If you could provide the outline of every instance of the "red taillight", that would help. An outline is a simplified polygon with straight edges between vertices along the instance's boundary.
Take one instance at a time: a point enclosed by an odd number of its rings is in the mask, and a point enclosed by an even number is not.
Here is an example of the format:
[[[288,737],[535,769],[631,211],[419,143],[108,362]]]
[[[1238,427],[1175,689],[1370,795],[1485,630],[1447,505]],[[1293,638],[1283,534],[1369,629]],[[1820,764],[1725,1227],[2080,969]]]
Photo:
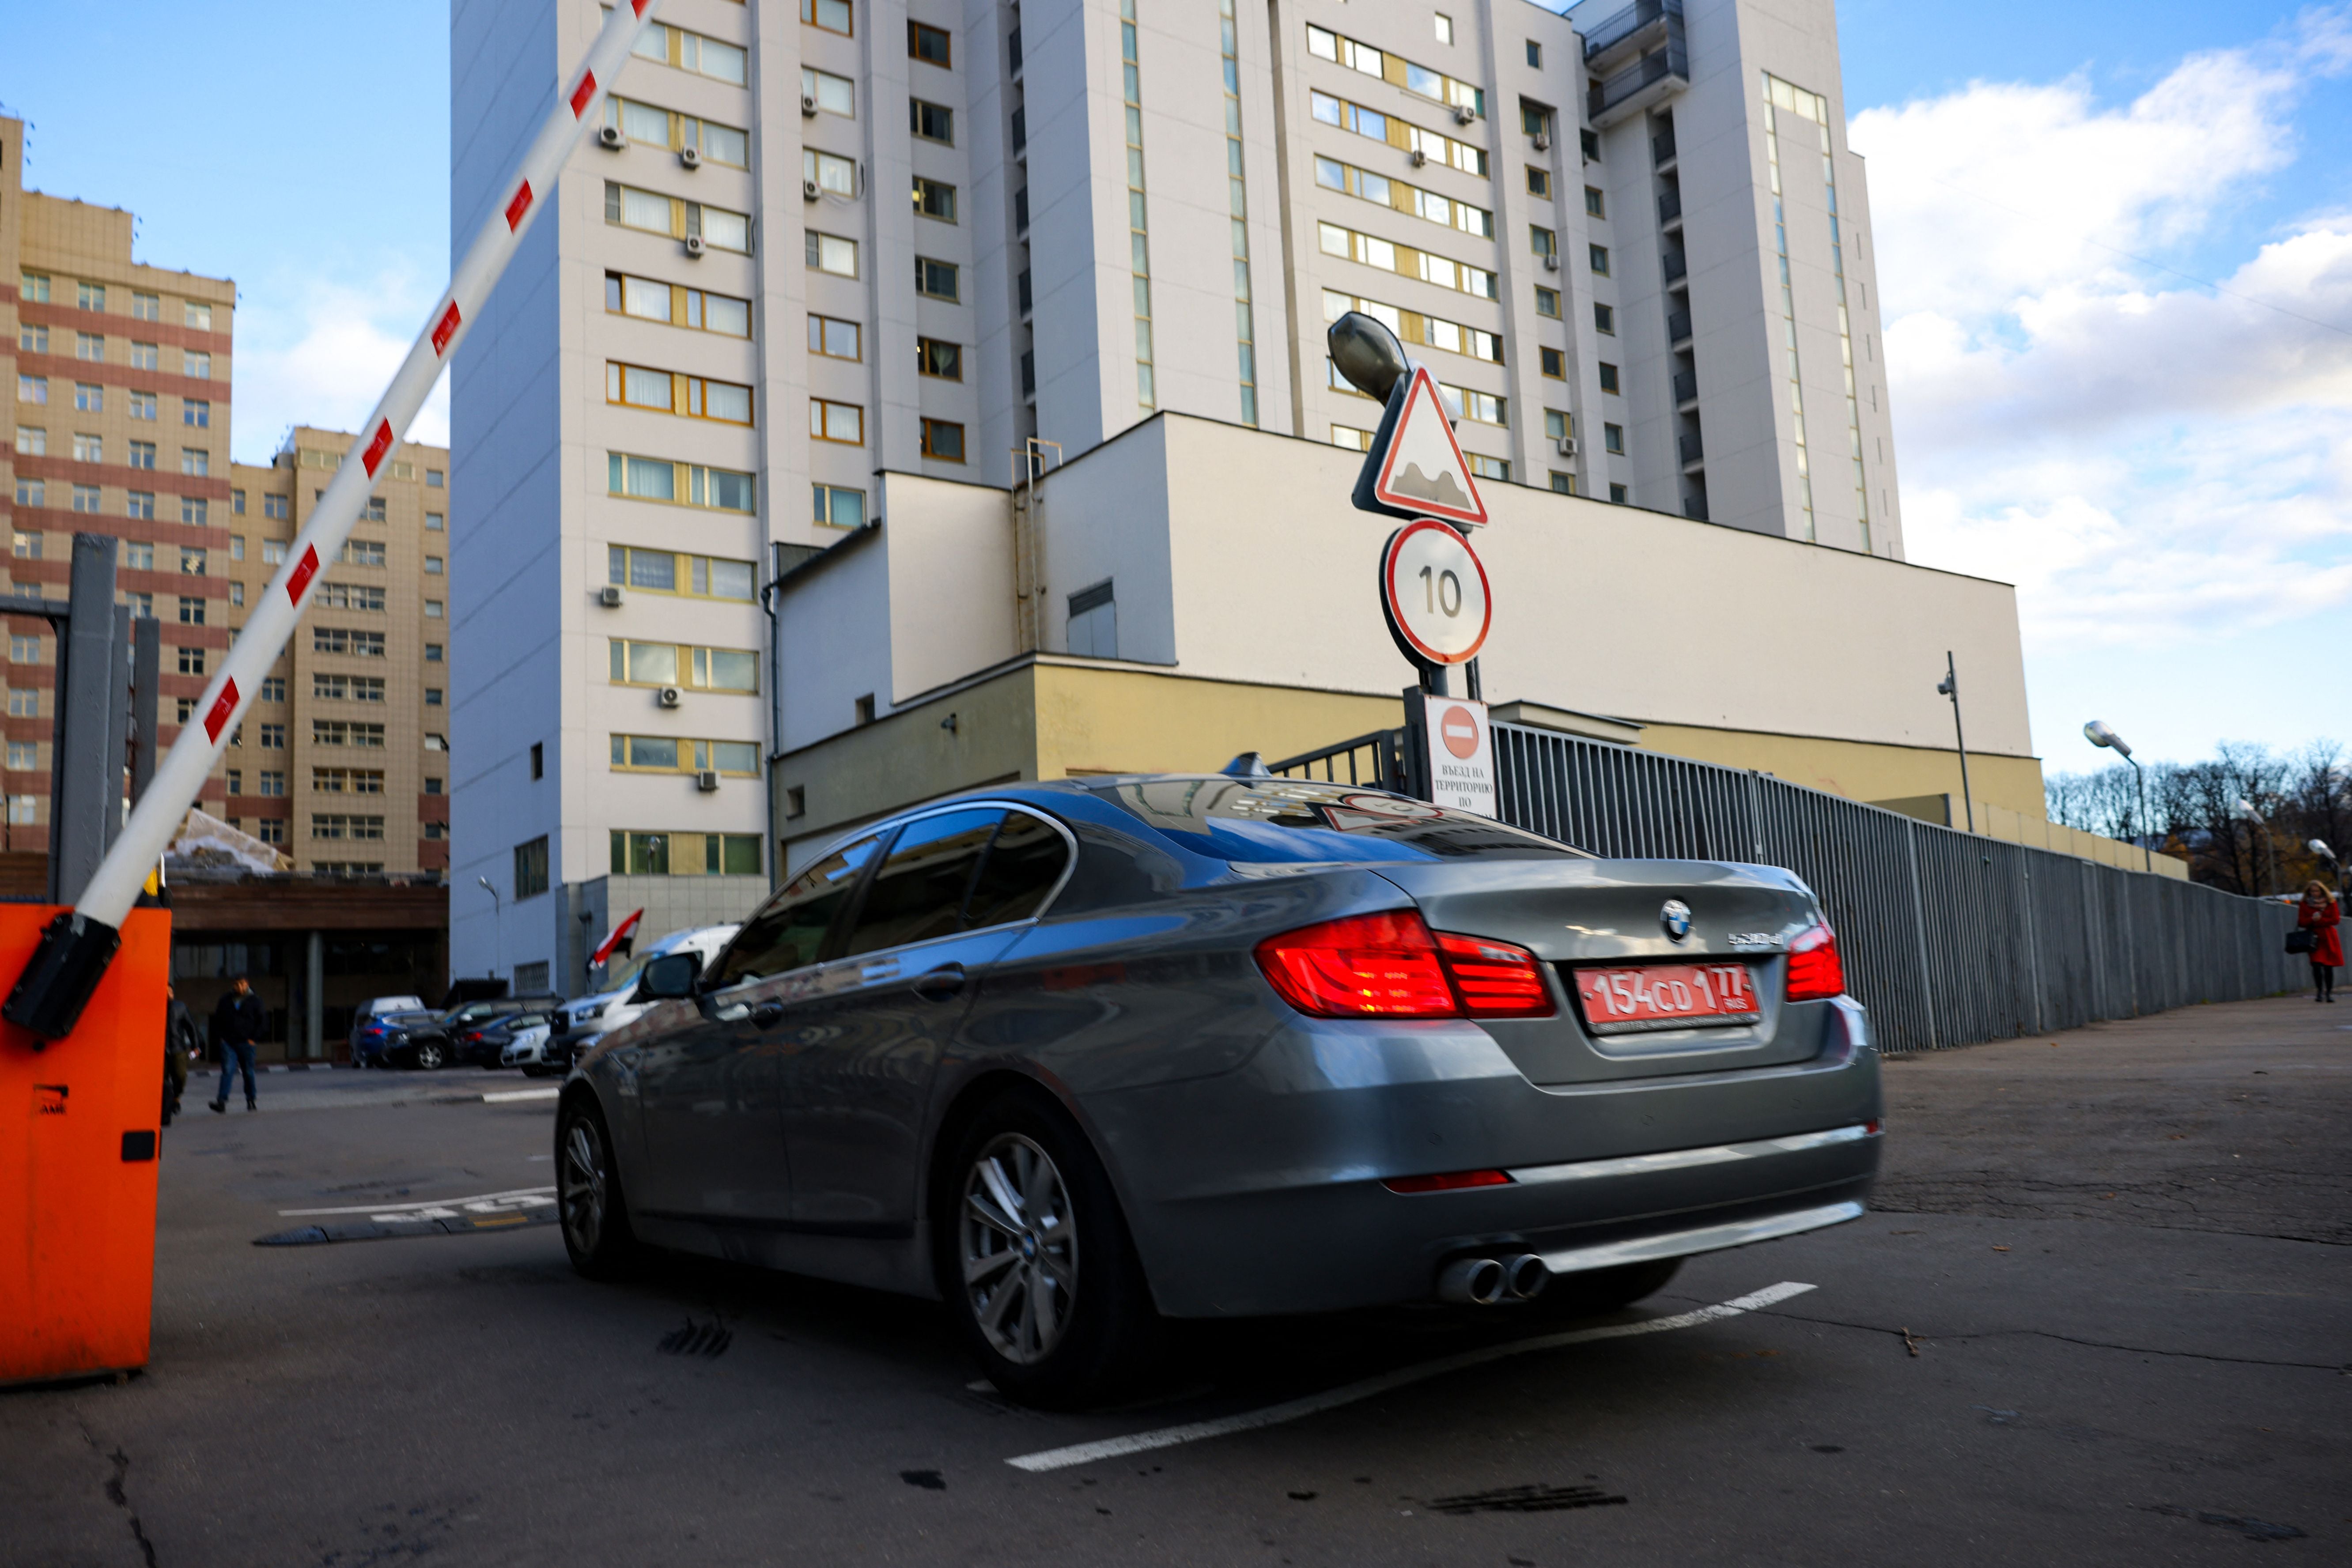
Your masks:
[[[1818,923],[1789,943],[1785,996],[1790,1002],[1827,999],[1843,994],[1845,986],[1833,931],[1826,923]]]
[[[1381,1184],[1393,1193],[1408,1194],[1495,1186],[1510,1184],[1512,1179],[1505,1171],[1484,1170],[1385,1179]]]
[[[1470,1016],[1476,1017],[1540,1016],[1552,1015],[1557,1007],[1537,957],[1525,948],[1487,939],[1443,932],[1436,934],[1442,959]]]
[[[1345,1017],[1440,1017],[1459,1016],[1460,1007],[1429,930],[1416,910],[1406,910],[1352,916],[1308,926],[1263,942],[1255,952],[1260,968],[1286,1002],[1309,1016]]]

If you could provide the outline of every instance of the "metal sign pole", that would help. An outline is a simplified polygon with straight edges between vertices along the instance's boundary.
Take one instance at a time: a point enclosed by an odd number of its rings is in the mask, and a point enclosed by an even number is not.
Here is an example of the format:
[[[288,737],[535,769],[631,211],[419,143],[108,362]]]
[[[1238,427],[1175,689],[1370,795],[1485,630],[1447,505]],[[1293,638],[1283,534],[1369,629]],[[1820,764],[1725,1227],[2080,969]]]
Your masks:
[[[447,357],[500,277],[581,137],[596,120],[609,84],[619,74],[657,0],[630,0],[612,8],[571,86],[559,85],[559,96],[498,208],[485,221],[382,400],[362,426],[363,439],[346,458],[198,703],[119,837],[81,891],[75,909],[53,920],[0,1013],[0,1016],[40,1036],[58,1039],[70,1032],[120,943],[119,928],[198,793],[244,708],[295,630],[306,595],[325,563],[335,559],[364,505],[377,471],[431,391]]]

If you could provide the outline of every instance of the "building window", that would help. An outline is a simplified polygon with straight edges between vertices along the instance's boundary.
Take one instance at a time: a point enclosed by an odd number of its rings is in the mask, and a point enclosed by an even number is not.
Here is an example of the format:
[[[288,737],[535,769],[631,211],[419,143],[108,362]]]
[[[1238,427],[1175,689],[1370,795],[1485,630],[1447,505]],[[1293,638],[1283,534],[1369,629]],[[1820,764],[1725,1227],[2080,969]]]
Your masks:
[[[611,495],[749,513],[755,510],[755,479],[751,474],[616,453],[608,454],[608,490]]]
[[[614,545],[608,547],[608,581],[632,589],[749,603],[755,599],[755,574],[752,563]]]
[[[1575,432],[1573,416],[1566,411],[1547,408],[1544,412],[1544,427],[1546,439],[1555,443],[1571,437]]]
[[[137,321],[158,321],[161,318],[161,297],[151,293],[134,292],[131,297],[131,314]]]
[[[1595,300],[1594,305],[1594,320],[1596,331],[1607,335],[1615,335],[1613,307]]]
[[[257,790],[260,796],[273,798],[283,798],[287,794],[287,774],[282,771],[263,771],[257,773]]]
[[[128,394],[131,416],[135,419],[152,422],[157,419],[158,398],[154,392],[132,391]]]
[[[759,678],[759,656],[755,651],[614,638],[609,643],[609,676],[613,684],[647,687],[684,686],[698,689],[756,695]]]
[[[12,531],[12,553],[15,558],[36,560],[42,559],[42,535],[37,531]],[[20,493],[19,504],[23,504],[21,495],[22,489],[29,484],[37,489],[39,482],[19,480]]]
[[[607,362],[607,402],[679,416],[746,425],[752,424],[752,390],[750,386],[613,362]]]
[[[12,635],[10,638],[10,662],[16,664],[37,664],[43,662],[43,639],[37,636]]]
[[[445,487],[445,472],[437,469],[427,469],[425,475],[425,483],[428,488],[440,489]]]
[[[242,607],[245,604],[245,584],[238,582],[232,582],[229,585],[229,602],[233,607]]]
[[[956,264],[917,256],[914,262],[917,292],[925,297],[952,302],[960,301],[960,283],[959,269]]]
[[[19,507],[46,508],[46,480],[19,478],[16,482],[16,504]],[[20,539],[26,536],[19,534]]]
[[[929,338],[918,338],[919,373],[925,376],[957,381],[961,381],[961,346],[952,342]]]
[[[1540,374],[1548,378],[1565,379],[1565,352],[1559,349],[1549,347],[1538,347]]]
[[[1622,455],[1625,451],[1622,426],[1612,423],[1604,424],[1604,447],[1610,453]]]
[[[820,110],[848,118],[855,118],[855,84],[851,79],[803,65],[801,71],[803,97]]]
[[[72,455],[75,461],[97,464],[104,462],[102,437],[91,434],[76,434],[72,439]]]
[[[1535,165],[1528,165],[1526,169],[1527,188],[1529,195],[1539,197],[1549,198],[1551,194],[1549,172]]]
[[[207,449],[184,448],[180,471],[184,476],[203,477],[209,475],[209,454]]]
[[[424,602],[424,613],[426,619],[443,619],[445,613],[445,602],[437,599],[428,599]],[[382,608],[380,604],[375,607]]]
[[[46,377],[20,374],[18,397],[21,402],[37,405],[47,405],[48,401],[48,383]]]
[[[1612,483],[1609,487],[1609,496],[1612,503],[1623,504],[1629,500],[1628,487],[1622,483]]]
[[[180,500],[180,521],[184,524],[194,526],[206,526],[208,522],[208,501],[203,498],[182,497]]]
[[[1577,479],[1575,474],[1553,470],[1549,474],[1549,487],[1555,492],[1570,495],[1577,494]]]
[[[820,356],[853,361],[862,361],[862,329],[859,323],[811,313],[808,317],[808,344],[810,352]]]
[[[129,363],[132,369],[152,371],[160,369],[160,345],[151,342],[143,342],[134,341],[131,345]]]
[[[94,485],[75,484],[72,488],[71,498],[71,508],[76,512],[97,513],[100,509],[100,488]]]
[[[284,724],[264,722],[258,726],[258,744],[261,749],[285,749],[287,745],[287,731]],[[273,700],[283,702],[284,699],[284,683],[281,678],[278,682],[278,696]]]
[[[247,514],[247,492],[242,489],[236,489],[232,491],[232,510],[234,515],[242,516]]]
[[[312,720],[312,744],[323,746],[345,746],[362,749],[383,749],[385,742],[385,727],[383,723],[321,720]]]
[[[856,699],[854,705],[855,723],[860,726],[869,725],[875,722],[877,715],[876,696],[869,692]]]
[[[207,332],[213,331],[214,313],[212,305],[184,301],[184,325],[190,329]]]
[[[15,447],[16,454],[29,456],[45,456],[47,452],[46,429],[20,425],[16,432]]]
[[[76,332],[76,359],[91,363],[104,363],[106,340],[103,335],[86,332]]]
[[[424,569],[426,575],[439,575],[445,574],[445,558],[437,555],[428,555],[424,558]]]
[[[8,712],[11,717],[36,718],[40,716],[39,693],[37,689],[12,689],[8,693]]]
[[[1473,474],[1478,478],[1507,483],[1510,479],[1510,466],[1507,460],[1475,454],[1465,454],[1465,458]]]
[[[209,427],[211,405],[208,401],[193,400],[184,400],[183,405],[184,426],[194,427]]]
[[[908,24],[908,53],[910,58],[944,68],[952,68],[950,34],[946,30],[910,20]]]
[[[1552,319],[1560,319],[1560,297],[1559,291],[1541,286],[1536,286],[1534,292],[1537,315]]]
[[[285,677],[268,677],[262,680],[257,697],[257,700],[281,703],[287,700],[287,686]]]
[[[213,357],[208,353],[184,352],[184,375],[195,379],[210,379]]]
[[[1592,244],[1588,246],[1590,268],[1597,275],[1608,276],[1611,268],[1609,249],[1598,244]]]
[[[32,795],[12,795],[7,797],[6,820],[11,826],[35,826],[37,821],[37,798]]]
[[[155,545],[151,542],[126,541],[121,543],[119,550],[119,562],[123,570],[152,571],[155,569]]]
[[[965,460],[965,432],[962,424],[925,417],[921,422],[921,452],[924,457],[937,460],[961,463]]]
[[[1604,192],[1600,188],[1588,185],[1584,187],[1585,210],[1589,216],[1597,218],[1606,218]]]
[[[1451,17],[1442,13],[1433,14],[1434,36],[1441,44],[1450,45],[1454,42],[1454,24]]]
[[[1076,656],[1108,658],[1118,658],[1118,626],[1114,581],[1107,579],[1067,596],[1066,651]]]
[[[614,734],[610,737],[610,769],[620,772],[698,773],[711,770],[727,775],[757,777],[761,770],[758,742],[692,740],[671,737]]]
[[[446,513],[435,511],[427,511],[425,515],[425,527],[427,531],[446,531]]]
[[[438,796],[444,794],[444,781],[437,777],[427,777],[423,782],[423,794],[428,796]]]
[[[383,704],[386,700],[386,682],[383,677],[351,676],[340,673],[313,672],[313,699],[326,700],[348,700],[367,703]]]
[[[261,818],[256,824],[256,837],[266,844],[282,847],[287,841],[287,822],[281,818]]]
[[[436,821],[427,821],[420,825],[422,838],[426,841],[442,841],[447,837],[446,824]],[[430,783],[437,783],[440,781],[426,781]]]
[[[856,163],[849,158],[808,148],[803,148],[803,181],[812,183],[821,191],[853,200],[857,194]]]
[[[177,601],[177,616],[179,624],[192,626],[202,626],[205,624],[205,602],[203,598],[179,597]]]
[[[446,735],[436,732],[426,732],[423,738],[423,748],[428,752],[446,753],[450,750]]]
[[[910,98],[910,131],[917,138],[952,145],[954,141],[953,111],[950,108]]]
[[[846,278],[858,277],[857,243],[854,240],[810,230],[805,233],[805,263],[812,268]]]
[[[19,330],[19,345],[21,353],[45,354],[48,353],[48,333],[46,325],[22,324]]]
[[[284,495],[265,494],[263,498],[263,514],[265,518],[282,521],[289,517],[290,502],[289,498]]]
[[[387,514],[385,499],[381,496],[373,496],[368,499],[362,514],[365,521],[380,522],[386,521]]]
[[[801,0],[800,16],[803,23],[845,36],[853,35],[853,19],[850,0]]]
[[[379,815],[313,814],[311,837],[314,840],[379,841],[384,838],[384,817]]]
[[[1528,39],[1525,43],[1525,57],[1527,65],[1531,68],[1540,69],[1542,65],[1542,48],[1538,42]]]
[[[865,496],[863,490],[820,483],[813,485],[813,521],[818,524],[845,529],[853,529],[863,526],[865,520]]]
[[[1553,229],[1531,224],[1529,227],[1530,247],[1533,252],[1539,257],[1551,258],[1557,255],[1557,237]]]
[[[77,382],[74,406],[78,412],[104,412],[104,393],[101,384]]]
[[[382,769],[334,768],[319,767],[312,770],[312,790],[317,793],[325,793],[382,795],[384,792],[384,773]]]
[[[38,742],[10,741],[6,747],[6,767],[12,771],[31,771],[38,767]]]
[[[863,411],[860,405],[820,398],[810,398],[810,436],[815,439],[852,445],[863,445]]]
[[[205,651],[200,647],[183,647],[177,649],[177,673],[184,675],[202,676],[205,674]]]
[[[445,661],[445,648],[443,644],[436,642],[425,644],[424,658],[425,662],[439,664]]]
[[[20,298],[27,302],[47,303],[51,300],[51,279],[47,275],[21,272],[20,277]]]
[[[952,185],[918,175],[913,179],[912,196],[914,210],[920,216],[951,224],[957,221],[956,188]]]
[[[313,626],[313,651],[320,654],[382,658],[386,655],[385,633],[378,631],[367,631],[338,626]]]

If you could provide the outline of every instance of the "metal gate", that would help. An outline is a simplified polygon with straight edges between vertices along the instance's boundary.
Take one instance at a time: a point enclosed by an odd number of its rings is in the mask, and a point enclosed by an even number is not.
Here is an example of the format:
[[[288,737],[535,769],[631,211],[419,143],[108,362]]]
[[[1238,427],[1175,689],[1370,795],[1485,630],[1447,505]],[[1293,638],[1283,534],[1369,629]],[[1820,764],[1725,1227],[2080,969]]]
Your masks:
[[[2187,1005],[2272,995],[2307,984],[2306,962],[2283,950],[2293,910],[2189,883],[1957,831],[1759,773],[1499,722],[1492,725],[1502,820],[1610,858],[1744,860],[1794,869],[1818,895],[1836,931],[1852,993],[1870,1008],[1885,1050],[1932,1049],[2063,1028]],[[1407,788],[1405,732],[1386,731],[1271,765],[1277,774]]]

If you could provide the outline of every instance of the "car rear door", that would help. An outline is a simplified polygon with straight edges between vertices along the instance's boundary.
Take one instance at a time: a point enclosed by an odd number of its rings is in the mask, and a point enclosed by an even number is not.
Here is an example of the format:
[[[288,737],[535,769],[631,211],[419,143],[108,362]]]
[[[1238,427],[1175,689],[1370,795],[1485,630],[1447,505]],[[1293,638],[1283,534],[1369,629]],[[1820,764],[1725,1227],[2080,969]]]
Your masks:
[[[780,1044],[773,1030],[808,982],[880,842],[869,836],[826,858],[779,890],[743,927],[710,967],[708,992],[698,1005],[658,1005],[655,1034],[637,1048],[640,1113],[646,1158],[638,1206],[662,1215],[716,1223],[785,1224],[791,1219],[793,1180],[778,1098]]]
[[[913,1221],[923,1124],[934,1073],[987,969],[1009,948],[1060,876],[1068,854],[1060,829],[1035,815],[998,806],[954,807],[914,819],[902,826],[863,893],[846,935],[806,997],[791,1005],[774,1032],[785,1047],[783,1115],[794,1171],[794,1218],[803,1226],[845,1234],[902,1235]]]

